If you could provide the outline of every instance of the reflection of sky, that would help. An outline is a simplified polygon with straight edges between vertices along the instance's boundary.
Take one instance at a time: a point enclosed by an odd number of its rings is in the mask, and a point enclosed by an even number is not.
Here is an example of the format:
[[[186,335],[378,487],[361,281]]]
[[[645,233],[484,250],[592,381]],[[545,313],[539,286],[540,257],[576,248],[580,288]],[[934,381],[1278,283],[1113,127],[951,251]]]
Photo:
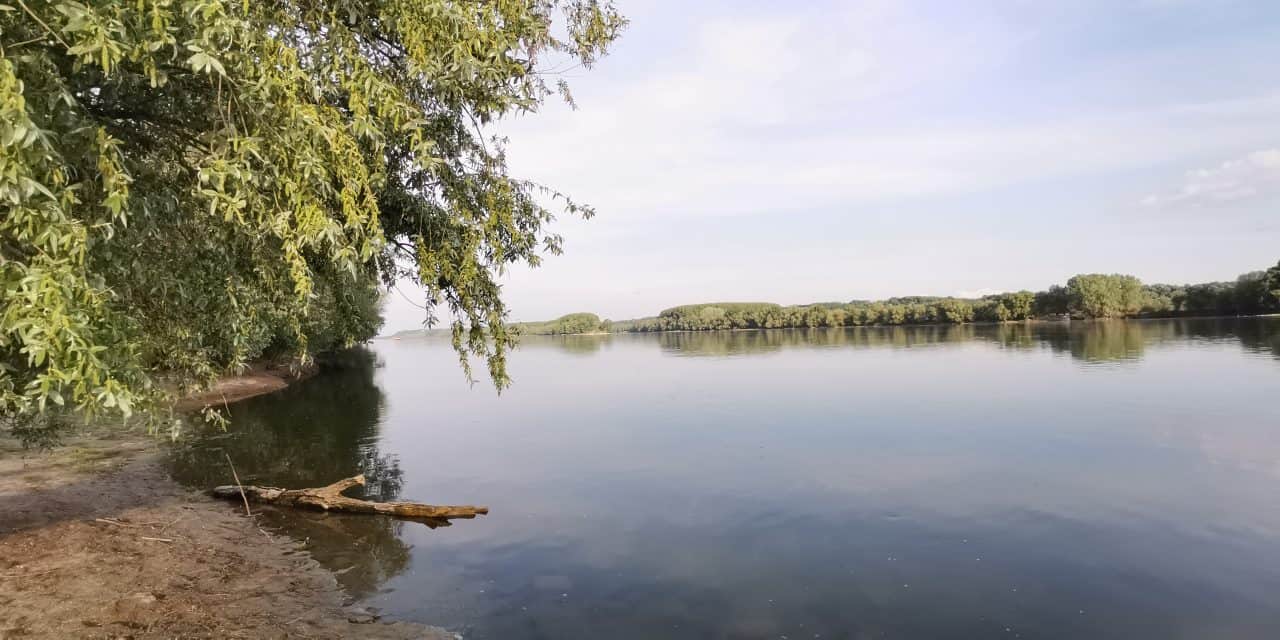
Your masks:
[[[561,349],[556,339],[532,339],[511,358],[516,384],[499,397],[483,385],[468,388],[444,342],[380,342],[377,382],[387,396],[380,449],[400,458],[406,499],[490,505],[492,515],[439,530],[407,526],[401,533],[414,550],[410,566],[375,603],[396,614],[463,628],[472,637],[813,637],[860,637],[849,630],[922,638],[1024,631],[1035,637],[1131,637],[1135,634],[1257,637],[1280,622],[1272,596],[1280,586],[1280,509],[1274,501],[1280,442],[1270,426],[1280,423],[1280,362],[1230,340],[1146,339],[1121,367],[1099,367],[1040,348],[1008,349],[975,337],[905,349],[789,346],[705,357],[663,347],[663,336],[604,336],[598,349]]]

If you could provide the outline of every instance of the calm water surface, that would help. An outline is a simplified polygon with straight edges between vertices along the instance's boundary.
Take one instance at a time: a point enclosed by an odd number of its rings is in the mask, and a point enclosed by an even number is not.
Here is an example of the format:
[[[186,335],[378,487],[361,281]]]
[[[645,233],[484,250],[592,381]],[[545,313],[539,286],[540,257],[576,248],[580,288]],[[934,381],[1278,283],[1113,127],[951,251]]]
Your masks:
[[[529,339],[510,360],[515,386],[498,397],[488,385],[467,386],[446,343],[429,340],[378,341],[372,347],[378,366],[353,367],[238,406],[229,433],[211,434],[175,451],[172,465],[181,479],[202,486],[229,482],[221,452],[229,452],[248,483],[314,487],[364,470],[372,498],[489,505],[492,515],[439,528],[369,517],[270,511],[269,523],[306,543],[354,596],[392,616],[445,626],[471,639],[734,638],[1280,638],[1280,319],[636,335]]]

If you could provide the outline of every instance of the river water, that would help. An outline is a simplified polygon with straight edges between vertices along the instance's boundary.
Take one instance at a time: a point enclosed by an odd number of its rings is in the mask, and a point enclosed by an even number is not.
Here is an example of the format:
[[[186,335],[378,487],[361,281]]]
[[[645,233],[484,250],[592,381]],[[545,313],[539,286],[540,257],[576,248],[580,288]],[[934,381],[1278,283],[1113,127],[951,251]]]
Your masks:
[[[499,395],[486,382],[468,386],[446,341],[375,340],[367,357],[353,356],[348,367],[234,407],[229,431],[204,433],[175,448],[171,462],[178,478],[199,487],[230,482],[223,453],[231,454],[245,483],[314,487],[364,471],[369,498],[490,506],[491,515],[442,527],[370,517],[270,511],[264,524],[298,539],[361,601],[389,616],[444,626],[470,639],[737,638],[1280,638],[1280,318],[828,330],[790,330],[528,338],[509,362],[514,385]]]

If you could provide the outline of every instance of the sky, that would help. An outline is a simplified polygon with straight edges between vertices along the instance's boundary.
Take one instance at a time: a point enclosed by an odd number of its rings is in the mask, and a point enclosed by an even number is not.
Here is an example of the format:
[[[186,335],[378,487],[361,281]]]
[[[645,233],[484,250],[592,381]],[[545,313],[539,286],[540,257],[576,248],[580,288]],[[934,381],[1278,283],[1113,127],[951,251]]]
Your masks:
[[[513,320],[541,320],[584,310],[615,319],[649,316],[676,304],[717,301],[766,301],[788,304],[912,295],[975,295],[1017,289],[1040,290],[1082,272],[1129,272],[1148,282],[1224,281],[1280,260],[1280,3],[1267,0],[1081,0],[786,2],[615,0],[631,23],[608,57],[590,69],[567,72],[578,109],[552,101],[538,113],[502,122],[512,174],[554,187],[596,207],[598,215],[587,222],[563,216],[552,229],[565,237],[565,253],[535,269],[517,268],[502,279]],[[405,285],[388,298],[386,332],[421,326],[420,291]]]

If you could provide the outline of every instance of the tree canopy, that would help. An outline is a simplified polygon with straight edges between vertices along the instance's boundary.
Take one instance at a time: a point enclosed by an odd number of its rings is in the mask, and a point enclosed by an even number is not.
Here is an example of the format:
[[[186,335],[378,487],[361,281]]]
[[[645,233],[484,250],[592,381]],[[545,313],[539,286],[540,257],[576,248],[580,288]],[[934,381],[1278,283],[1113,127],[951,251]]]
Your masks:
[[[1247,315],[1280,312],[1280,263],[1267,270],[1242,274],[1236,281],[1181,285],[1145,285],[1135,276],[1119,274],[1080,274],[1069,279],[1065,286],[1055,284],[1042,292],[1021,291],[995,294],[973,299],[929,296],[901,296],[879,301],[855,300],[846,303],[826,302],[787,306],[769,303],[712,303],[683,305],[664,310],[657,316],[592,325],[591,332],[605,330],[624,332],[681,331],[764,328],[803,328],[883,325],[962,324],[973,322],[1010,322],[1043,318],[1072,317],[1077,319],[1230,315]]]
[[[562,240],[547,228],[556,210],[591,216],[591,210],[550,189],[508,175],[502,142],[485,129],[503,116],[532,112],[557,92],[570,101],[568,87],[547,65],[592,65],[624,28],[625,20],[605,0],[377,0],[246,2],[222,0],[0,0],[0,382],[0,417],[12,425],[28,423],[58,406],[90,416],[106,411],[128,416],[139,403],[163,407],[163,389],[197,383],[271,353],[307,355],[370,338],[378,328],[378,287],[408,278],[427,290],[424,315],[449,317],[464,366],[467,354],[481,356],[499,385],[505,381],[505,353],[512,340],[497,278],[513,262],[537,265],[544,253],[558,253]]]
[[[521,333],[535,335],[587,334],[608,331],[610,327],[595,314],[582,312],[569,314],[547,322],[517,323],[512,327]]]
[[[1080,274],[1067,281],[1068,309],[1077,316],[1095,318],[1107,318],[1132,316],[1142,310],[1147,295],[1140,280],[1134,276],[1118,274],[1107,275],[1101,274]]]

